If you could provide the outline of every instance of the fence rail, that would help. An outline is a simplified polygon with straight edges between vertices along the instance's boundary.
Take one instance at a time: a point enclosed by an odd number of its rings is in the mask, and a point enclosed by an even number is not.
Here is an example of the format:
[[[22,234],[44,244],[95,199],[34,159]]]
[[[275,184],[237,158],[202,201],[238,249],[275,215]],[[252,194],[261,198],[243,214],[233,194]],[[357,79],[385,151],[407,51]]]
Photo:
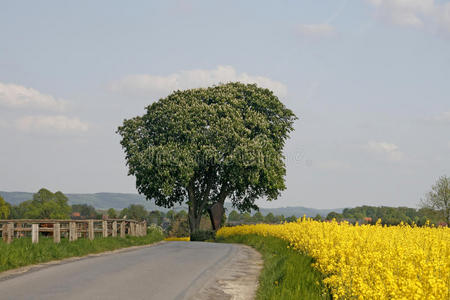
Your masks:
[[[32,243],[38,243],[40,234],[41,233],[46,236],[52,236],[55,243],[59,243],[62,236],[69,239],[69,241],[74,241],[80,238],[87,238],[91,240],[95,238],[96,234],[103,237],[111,236],[115,237],[119,236],[123,238],[127,235],[134,236],[145,236],[147,233],[147,226],[146,222],[140,222],[133,220],[114,219],[98,220],[88,219],[90,220],[59,220],[37,219],[16,219],[12,220],[0,220],[0,231],[3,241],[10,244],[14,238],[19,238],[31,235]]]

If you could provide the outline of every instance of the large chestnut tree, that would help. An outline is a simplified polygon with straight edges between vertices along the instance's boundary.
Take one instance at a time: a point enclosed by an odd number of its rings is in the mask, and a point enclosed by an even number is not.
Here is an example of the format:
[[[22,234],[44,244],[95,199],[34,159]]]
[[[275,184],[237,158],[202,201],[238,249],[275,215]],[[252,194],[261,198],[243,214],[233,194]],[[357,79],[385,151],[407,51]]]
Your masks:
[[[255,200],[259,198],[275,200],[285,188],[284,178],[286,173],[284,158],[282,151],[296,116],[268,89],[261,88],[254,84],[244,84],[236,82],[211,87],[177,91],[149,105],[144,115],[125,120],[118,130],[122,138],[121,143],[125,153],[129,174],[136,176],[136,189],[148,199],[154,199],[157,205],[169,208],[176,204],[187,203],[190,229],[192,233],[198,230],[201,218],[212,205],[223,207],[225,200],[231,201],[234,207],[242,211],[256,210]]]

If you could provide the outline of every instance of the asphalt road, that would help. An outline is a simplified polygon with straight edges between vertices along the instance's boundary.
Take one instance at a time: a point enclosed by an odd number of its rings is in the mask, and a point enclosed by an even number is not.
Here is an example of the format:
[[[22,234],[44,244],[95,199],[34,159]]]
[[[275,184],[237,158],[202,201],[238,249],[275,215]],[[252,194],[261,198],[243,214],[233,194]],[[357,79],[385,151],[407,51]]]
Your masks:
[[[252,255],[251,250],[239,245],[210,243],[184,242],[167,242],[126,252],[104,255],[45,267],[16,276],[0,280],[0,299],[150,299],[232,299],[237,299],[241,297],[232,297],[217,288],[220,279],[217,274],[225,274],[224,270],[234,269],[239,265],[245,269],[247,263],[252,264],[245,251]],[[241,271],[232,270],[233,274],[229,272],[229,277],[239,283],[239,272],[246,277]],[[259,271],[257,267],[253,277],[255,282]],[[203,297],[197,296],[201,290]],[[239,286],[232,287],[239,290]],[[214,296],[210,291],[216,292]]]

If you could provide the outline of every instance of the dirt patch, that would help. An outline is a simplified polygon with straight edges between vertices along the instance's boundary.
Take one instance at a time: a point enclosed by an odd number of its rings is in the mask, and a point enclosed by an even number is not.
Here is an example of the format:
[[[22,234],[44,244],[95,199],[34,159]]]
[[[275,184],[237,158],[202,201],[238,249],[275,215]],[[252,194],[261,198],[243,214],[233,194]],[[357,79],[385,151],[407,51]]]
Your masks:
[[[255,297],[258,286],[258,278],[263,265],[261,254],[251,247],[243,245],[235,245],[239,247],[235,253],[220,271],[216,272],[216,275],[190,299],[207,300],[207,299],[224,300],[247,300],[254,299]]]

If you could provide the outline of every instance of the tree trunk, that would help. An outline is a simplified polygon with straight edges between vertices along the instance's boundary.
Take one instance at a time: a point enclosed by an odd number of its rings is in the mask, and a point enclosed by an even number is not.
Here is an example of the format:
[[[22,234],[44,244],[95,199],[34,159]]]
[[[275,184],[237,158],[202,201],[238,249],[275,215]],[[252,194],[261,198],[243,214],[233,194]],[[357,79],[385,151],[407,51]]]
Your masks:
[[[188,219],[189,220],[190,234],[191,234],[199,230],[200,226],[200,223],[202,215],[197,213],[192,207],[193,206],[189,206]]]
[[[217,202],[216,201],[208,210],[213,230],[219,230],[222,224],[222,219],[225,211],[223,205],[223,203]]]

